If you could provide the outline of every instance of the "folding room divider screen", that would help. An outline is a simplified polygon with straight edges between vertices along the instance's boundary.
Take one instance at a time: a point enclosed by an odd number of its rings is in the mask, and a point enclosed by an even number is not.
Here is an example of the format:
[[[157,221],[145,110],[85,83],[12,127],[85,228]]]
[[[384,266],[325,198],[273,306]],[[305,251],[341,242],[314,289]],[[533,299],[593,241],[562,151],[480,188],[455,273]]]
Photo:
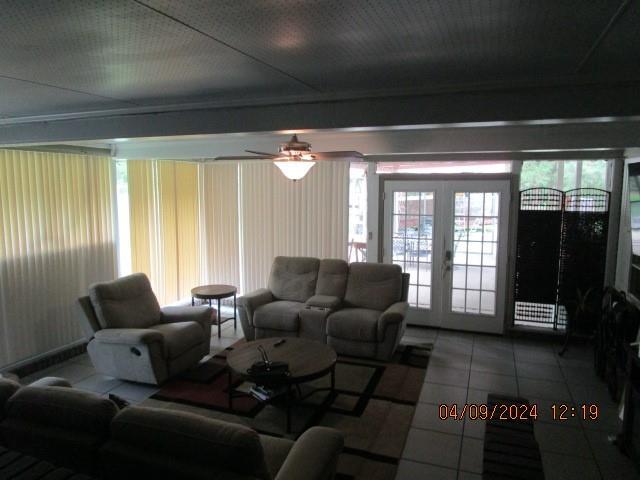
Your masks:
[[[597,291],[603,289],[605,272],[610,193],[604,190],[588,188],[572,190],[565,192],[549,188],[534,188],[521,191],[519,204],[516,261],[514,321],[516,325],[533,325],[557,329],[566,327],[567,308],[575,308],[575,302],[590,290]]]

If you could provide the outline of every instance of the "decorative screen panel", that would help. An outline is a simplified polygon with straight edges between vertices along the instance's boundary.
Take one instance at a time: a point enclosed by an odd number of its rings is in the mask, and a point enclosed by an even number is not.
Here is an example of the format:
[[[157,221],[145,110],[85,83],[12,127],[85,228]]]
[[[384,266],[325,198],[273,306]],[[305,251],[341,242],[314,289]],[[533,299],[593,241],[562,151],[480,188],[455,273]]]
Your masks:
[[[603,288],[609,209],[609,192],[596,189],[579,189],[566,192],[548,188],[536,188],[520,191],[520,202],[516,262],[515,295],[515,324],[541,326],[556,329],[565,327],[567,322],[567,309],[573,308],[579,291],[583,294],[590,288]]]

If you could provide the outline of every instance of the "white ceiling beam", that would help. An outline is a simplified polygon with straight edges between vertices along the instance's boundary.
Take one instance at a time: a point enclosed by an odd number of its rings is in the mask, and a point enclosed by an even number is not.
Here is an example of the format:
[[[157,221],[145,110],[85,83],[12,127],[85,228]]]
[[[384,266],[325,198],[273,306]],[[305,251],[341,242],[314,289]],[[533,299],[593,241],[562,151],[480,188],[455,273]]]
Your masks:
[[[622,149],[640,145],[640,118],[621,121],[579,122],[569,123],[448,127],[416,129],[356,130],[299,131],[302,139],[310,142],[314,151],[356,150],[382,161],[384,156],[411,155],[413,160],[419,159],[419,154],[444,154],[470,152],[502,152],[495,155],[515,160],[514,155],[506,152],[569,150]],[[217,156],[240,155],[247,149],[270,152],[277,151],[278,144],[288,140],[288,134],[271,132],[267,133],[218,135],[164,139],[132,140],[115,144],[115,156],[122,158],[170,158],[179,159],[212,158]],[[599,155],[593,151],[589,155]]]
[[[15,145],[31,143],[50,143],[102,139],[251,132],[316,129],[337,129],[355,127],[382,127],[416,125],[437,125],[483,122],[514,122],[544,119],[611,117],[619,118],[640,115],[639,82],[628,82],[619,84],[505,89],[493,91],[446,93],[423,95],[311,102],[154,112],[113,115],[106,113],[88,118],[53,119],[36,119],[14,123],[7,120],[0,123],[0,145]]]

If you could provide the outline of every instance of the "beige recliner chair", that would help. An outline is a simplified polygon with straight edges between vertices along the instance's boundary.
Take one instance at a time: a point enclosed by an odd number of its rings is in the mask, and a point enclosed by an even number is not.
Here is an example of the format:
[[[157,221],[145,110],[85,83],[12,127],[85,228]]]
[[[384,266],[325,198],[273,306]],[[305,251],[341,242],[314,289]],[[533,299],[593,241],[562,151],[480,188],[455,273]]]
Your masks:
[[[214,309],[206,306],[190,307],[160,307],[146,275],[138,273],[115,280],[91,285],[89,295],[78,299],[86,317],[86,329],[91,339],[87,347],[88,353],[97,371],[103,374],[126,380],[157,385],[193,366],[210,351],[211,325]]]

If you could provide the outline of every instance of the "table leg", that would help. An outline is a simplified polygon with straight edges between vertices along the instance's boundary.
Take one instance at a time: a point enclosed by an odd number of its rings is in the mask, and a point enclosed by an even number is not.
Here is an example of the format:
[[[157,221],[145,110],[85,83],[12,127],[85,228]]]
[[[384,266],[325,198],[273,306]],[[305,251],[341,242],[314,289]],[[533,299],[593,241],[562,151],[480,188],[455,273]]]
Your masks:
[[[291,433],[291,413],[292,393],[291,384],[287,384],[286,404],[287,402],[286,409],[286,414],[287,416],[286,421],[286,433]]]
[[[333,393],[335,390],[335,364],[332,368],[331,373],[331,392]]]
[[[195,300],[193,296],[192,297],[192,303],[191,301],[192,306],[195,306]]]
[[[221,301],[218,297],[217,302],[217,315],[218,333],[218,338],[221,338]]]
[[[233,314],[234,324],[234,330],[238,329],[237,328],[237,319],[236,300],[236,293],[234,293],[234,310]]]
[[[230,410],[234,409],[233,408],[233,404],[232,385],[232,372],[230,368],[228,368],[228,405]]]

